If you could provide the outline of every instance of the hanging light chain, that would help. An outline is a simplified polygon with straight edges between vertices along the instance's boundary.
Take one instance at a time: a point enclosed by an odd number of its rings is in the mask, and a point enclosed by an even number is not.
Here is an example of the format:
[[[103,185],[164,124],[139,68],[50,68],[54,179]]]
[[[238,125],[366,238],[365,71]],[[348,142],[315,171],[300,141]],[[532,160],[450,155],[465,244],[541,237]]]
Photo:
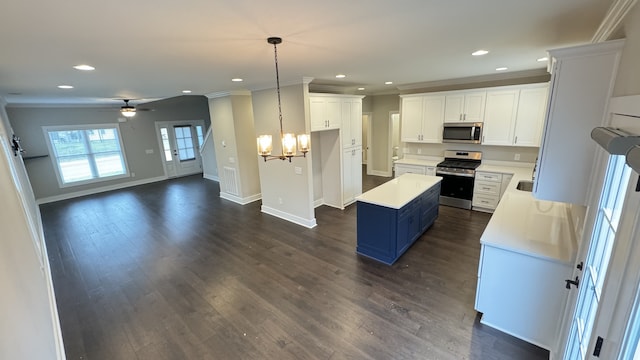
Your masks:
[[[279,118],[280,128],[280,132],[281,138],[282,138],[284,134],[283,129],[283,119],[281,105],[281,95],[280,91],[279,72],[278,64],[277,47],[277,41],[273,41],[274,51],[275,66],[276,74],[276,80],[277,90],[278,106]]]

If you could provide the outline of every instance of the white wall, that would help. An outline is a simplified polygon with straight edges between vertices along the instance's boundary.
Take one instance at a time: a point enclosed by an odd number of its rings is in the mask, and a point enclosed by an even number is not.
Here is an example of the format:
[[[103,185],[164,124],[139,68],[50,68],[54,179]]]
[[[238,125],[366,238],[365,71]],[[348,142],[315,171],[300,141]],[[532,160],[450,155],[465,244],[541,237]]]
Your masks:
[[[215,149],[214,138],[212,134],[212,128],[210,127],[205,135],[204,142],[202,146],[201,152],[203,175],[204,178],[216,181],[219,181],[219,177],[218,172],[216,154]]]
[[[9,142],[12,132],[5,110],[3,101],[0,97],[0,205],[0,231],[0,359],[65,359],[53,288],[38,210],[21,158],[13,155]]]
[[[316,225],[313,203],[313,178],[311,156],[304,158],[293,158],[291,164],[287,161],[273,160],[267,162],[259,161],[259,172],[262,195],[262,211],[288,220],[306,227],[312,227]],[[255,134],[245,134],[254,141],[258,135],[269,134],[273,136],[273,155],[281,154],[280,134],[277,97],[275,89],[253,91],[252,95],[253,111],[255,122]],[[310,127],[308,103],[308,84],[300,84],[281,87],[283,126],[285,132],[292,132],[296,134],[309,133]],[[301,174],[294,173],[296,168],[300,169]],[[311,152],[314,153],[313,142]]]
[[[636,3],[627,15],[623,21],[622,32],[626,40],[619,66],[617,77],[614,89],[614,96],[636,95],[640,94],[640,67],[637,65],[640,64],[640,3]]]

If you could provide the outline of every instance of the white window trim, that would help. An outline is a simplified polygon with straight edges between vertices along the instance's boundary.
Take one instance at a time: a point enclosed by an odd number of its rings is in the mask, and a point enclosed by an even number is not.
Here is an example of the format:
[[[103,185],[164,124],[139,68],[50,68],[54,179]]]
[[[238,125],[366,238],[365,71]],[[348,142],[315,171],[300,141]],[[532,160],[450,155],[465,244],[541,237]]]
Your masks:
[[[54,171],[56,175],[56,179],[60,188],[67,188],[90,184],[97,183],[130,177],[130,174],[127,157],[122,139],[122,134],[120,130],[119,124],[108,123],[106,124],[68,125],[52,126],[44,126],[42,127],[49,154]],[[123,159],[125,173],[123,174],[67,183],[63,182],[54,149],[49,136],[49,131],[62,131],[85,130],[89,130],[90,129],[116,129],[121,152]]]

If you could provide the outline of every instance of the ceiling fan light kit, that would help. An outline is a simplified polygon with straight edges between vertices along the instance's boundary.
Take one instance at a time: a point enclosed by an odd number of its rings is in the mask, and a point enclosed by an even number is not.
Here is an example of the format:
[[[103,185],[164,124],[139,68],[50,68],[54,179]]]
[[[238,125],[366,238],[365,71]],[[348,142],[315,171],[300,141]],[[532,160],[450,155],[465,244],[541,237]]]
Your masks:
[[[129,105],[129,100],[127,99],[124,100],[125,104],[125,105],[121,107],[121,111],[120,109],[122,115],[128,118],[130,118],[136,115],[136,108],[133,106]]]
[[[258,154],[263,157],[264,161],[277,159],[284,160],[291,162],[291,158],[296,157],[306,157],[306,153],[310,151],[310,136],[307,134],[296,135],[292,133],[284,133],[282,122],[281,96],[280,91],[279,74],[277,56],[277,44],[282,43],[282,38],[278,37],[269,37],[266,41],[274,46],[274,53],[276,76],[276,84],[278,104],[278,109],[280,128],[280,134],[282,145],[282,150],[280,155],[271,155],[273,146],[272,139],[272,135],[260,135],[257,139]],[[303,155],[297,155],[298,150]]]

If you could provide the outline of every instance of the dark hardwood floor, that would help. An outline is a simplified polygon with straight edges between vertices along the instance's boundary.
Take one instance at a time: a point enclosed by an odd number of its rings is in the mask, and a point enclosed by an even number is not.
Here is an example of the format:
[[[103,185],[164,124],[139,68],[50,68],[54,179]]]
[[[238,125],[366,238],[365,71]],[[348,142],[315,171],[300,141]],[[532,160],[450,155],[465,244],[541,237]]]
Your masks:
[[[316,209],[317,227],[310,230],[260,212],[260,201],[242,206],[219,198],[219,183],[192,176],[40,206],[43,220],[67,359],[482,359],[548,359],[548,352],[480,324],[473,306],[476,286],[480,236],[490,217],[486,214],[442,206],[436,223],[391,267],[356,255],[356,207],[352,205],[343,211],[323,206]],[[389,179],[363,176],[365,190]]]

